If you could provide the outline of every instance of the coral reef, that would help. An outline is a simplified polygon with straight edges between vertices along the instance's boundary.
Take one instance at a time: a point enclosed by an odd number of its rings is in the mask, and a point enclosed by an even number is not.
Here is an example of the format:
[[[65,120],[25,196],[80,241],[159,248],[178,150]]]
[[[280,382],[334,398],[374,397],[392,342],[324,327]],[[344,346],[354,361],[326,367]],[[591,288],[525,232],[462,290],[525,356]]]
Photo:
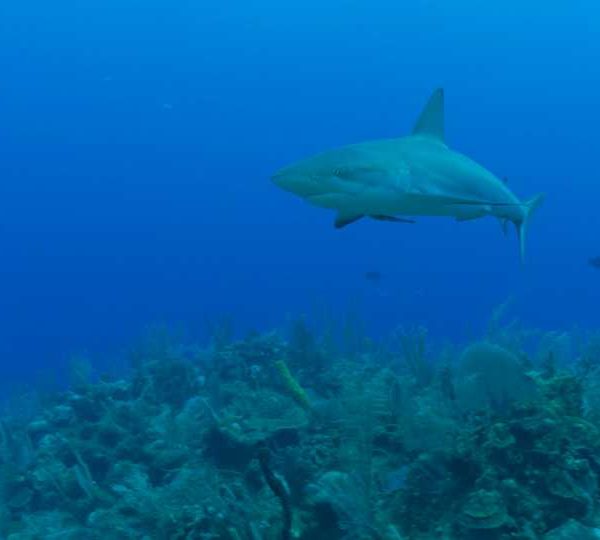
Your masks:
[[[343,346],[333,347],[331,335],[320,340],[302,319],[294,323],[288,341],[277,333],[255,334],[236,342],[220,331],[207,348],[170,346],[163,338],[135,351],[129,376],[91,378],[89,365],[77,360],[71,388],[40,401],[39,409],[25,417],[7,413],[0,421],[0,537],[10,540],[44,539],[319,540],[544,540],[599,538],[600,517],[600,360],[597,337],[577,338],[559,332],[538,336],[539,349],[525,353],[523,333],[515,326],[502,327],[495,318],[485,340],[467,345],[460,352],[433,353],[424,330],[399,331],[381,345],[354,337]],[[361,351],[349,351],[359,340]]]

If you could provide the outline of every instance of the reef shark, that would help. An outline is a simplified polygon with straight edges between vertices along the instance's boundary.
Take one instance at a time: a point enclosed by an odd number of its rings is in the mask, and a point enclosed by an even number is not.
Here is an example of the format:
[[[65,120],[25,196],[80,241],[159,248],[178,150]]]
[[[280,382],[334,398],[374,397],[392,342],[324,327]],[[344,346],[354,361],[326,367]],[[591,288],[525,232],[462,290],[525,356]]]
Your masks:
[[[317,206],[336,210],[335,227],[341,228],[364,217],[387,221],[415,223],[407,217],[424,216],[448,216],[462,222],[488,216],[498,217],[505,231],[509,221],[515,225],[519,239],[521,260],[524,260],[526,236],[530,216],[544,199],[541,194],[524,203],[514,195],[505,182],[468,157],[446,146],[444,131],[444,91],[440,88],[432,94],[410,135],[398,138],[369,141],[345,146],[318,154],[281,169],[273,175],[272,180],[278,186],[303,198]]]

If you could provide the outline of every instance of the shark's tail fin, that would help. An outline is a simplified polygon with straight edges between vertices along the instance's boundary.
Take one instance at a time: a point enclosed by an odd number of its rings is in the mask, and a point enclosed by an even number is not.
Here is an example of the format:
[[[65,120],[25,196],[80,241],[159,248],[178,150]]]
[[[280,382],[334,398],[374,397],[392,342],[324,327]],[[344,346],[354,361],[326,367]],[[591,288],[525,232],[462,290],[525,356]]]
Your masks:
[[[545,196],[544,194],[539,194],[528,201],[524,203],[525,208],[523,220],[515,222],[517,233],[519,239],[520,255],[521,262],[523,263],[525,258],[525,253],[526,239],[528,227],[531,216],[538,207],[543,203]]]

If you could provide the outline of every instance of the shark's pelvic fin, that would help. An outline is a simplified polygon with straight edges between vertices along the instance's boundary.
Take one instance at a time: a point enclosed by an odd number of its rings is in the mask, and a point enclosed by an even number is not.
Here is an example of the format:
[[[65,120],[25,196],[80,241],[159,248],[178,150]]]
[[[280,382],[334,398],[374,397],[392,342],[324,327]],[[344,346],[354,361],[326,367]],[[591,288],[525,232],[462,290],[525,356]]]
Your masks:
[[[431,96],[420,116],[413,130],[413,135],[422,135],[431,137],[443,142],[445,141],[444,116],[444,92],[442,88],[438,88]]]
[[[413,224],[417,221],[409,219],[393,216],[385,215],[370,215],[369,217],[375,220],[381,221],[385,221],[399,223],[404,223]]]
[[[531,216],[536,209],[543,203],[545,196],[544,194],[539,194],[523,204],[526,207],[525,216],[522,221],[515,222],[515,226],[517,230],[517,234],[519,239],[520,255],[521,262],[523,263],[525,259],[525,255],[526,237],[529,223]]]
[[[336,217],[334,224],[335,228],[340,229],[345,227],[363,218],[365,216],[361,214],[345,214],[340,212]]]
[[[343,228],[363,218],[366,215],[360,214],[348,214],[338,213],[338,214],[335,220],[335,227],[339,229],[339,228]],[[410,219],[400,217],[385,215],[369,215],[368,217],[375,220],[382,221],[401,223],[406,223],[413,224],[417,222]]]

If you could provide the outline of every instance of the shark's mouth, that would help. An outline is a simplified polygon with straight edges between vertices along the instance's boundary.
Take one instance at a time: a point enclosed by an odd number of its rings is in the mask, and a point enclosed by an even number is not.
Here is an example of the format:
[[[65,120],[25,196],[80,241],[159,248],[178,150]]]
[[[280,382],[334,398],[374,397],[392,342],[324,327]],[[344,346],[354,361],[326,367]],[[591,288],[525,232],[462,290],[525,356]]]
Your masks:
[[[288,173],[282,172],[272,176],[272,181],[279,187],[284,190],[306,198],[317,196],[323,194],[323,187],[312,181],[305,178],[292,176]]]
[[[338,209],[349,205],[352,201],[348,197],[336,192],[321,192],[317,194],[305,197],[307,201],[316,206],[327,208]]]

